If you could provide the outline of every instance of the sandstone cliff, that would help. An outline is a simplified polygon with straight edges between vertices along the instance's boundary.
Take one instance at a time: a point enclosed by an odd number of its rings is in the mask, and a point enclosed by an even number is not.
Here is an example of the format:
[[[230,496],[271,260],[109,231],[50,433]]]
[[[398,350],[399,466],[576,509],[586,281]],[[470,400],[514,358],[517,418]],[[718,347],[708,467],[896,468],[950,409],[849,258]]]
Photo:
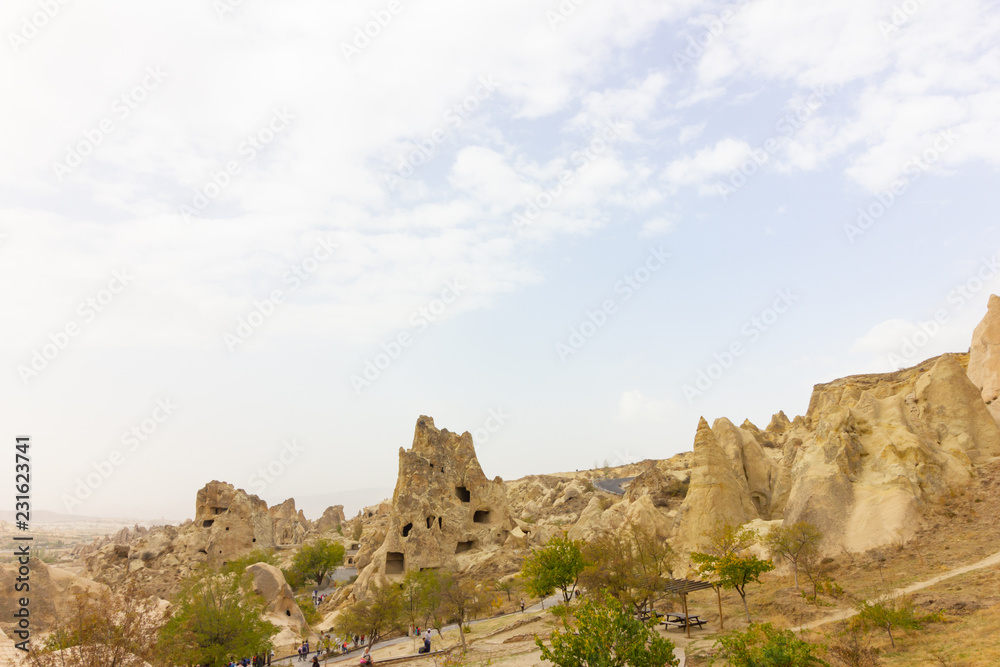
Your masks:
[[[370,556],[359,557],[359,567],[363,567],[357,583],[357,592],[363,594],[374,581],[400,577],[410,571],[439,568],[461,571],[469,570],[486,555],[496,552],[509,538],[514,525],[509,513],[505,485],[500,478],[489,480],[483,472],[476,456],[471,435],[467,432],[460,435],[436,428],[431,417],[422,416],[417,420],[412,447],[399,450],[399,473],[381,543]]]
[[[824,531],[826,549],[859,551],[911,537],[918,525],[921,506],[971,482],[975,462],[984,456],[1000,456],[1000,430],[963,367],[965,356],[948,354],[894,373],[854,376],[815,386],[807,414],[791,423],[780,413],[763,432],[748,423],[736,428],[728,419],[718,419],[711,427],[702,419],[694,443],[695,462],[690,489],[675,522],[674,537],[683,547],[697,548],[705,532],[717,521],[739,524],[754,520],[810,521]]]

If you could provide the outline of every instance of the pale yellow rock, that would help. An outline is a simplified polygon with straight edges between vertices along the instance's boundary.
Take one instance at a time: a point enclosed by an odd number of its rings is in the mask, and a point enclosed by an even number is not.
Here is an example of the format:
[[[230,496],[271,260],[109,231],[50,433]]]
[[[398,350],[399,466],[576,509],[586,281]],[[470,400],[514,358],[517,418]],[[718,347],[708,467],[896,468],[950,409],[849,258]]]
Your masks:
[[[996,402],[1000,394],[1000,297],[991,294],[988,303],[987,313],[974,331],[970,351],[968,374],[973,383],[980,391],[981,396],[996,421],[1000,422],[1000,402]]]

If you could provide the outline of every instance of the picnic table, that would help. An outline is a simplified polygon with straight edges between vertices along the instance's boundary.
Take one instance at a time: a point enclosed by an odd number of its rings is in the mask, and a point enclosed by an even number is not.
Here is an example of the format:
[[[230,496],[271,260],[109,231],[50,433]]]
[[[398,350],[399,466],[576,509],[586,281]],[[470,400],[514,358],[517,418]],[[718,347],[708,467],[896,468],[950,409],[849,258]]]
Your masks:
[[[666,630],[672,627],[684,628],[687,627],[700,627],[708,622],[703,620],[697,615],[689,615],[682,613],[668,613],[663,616],[664,619],[663,624]]]

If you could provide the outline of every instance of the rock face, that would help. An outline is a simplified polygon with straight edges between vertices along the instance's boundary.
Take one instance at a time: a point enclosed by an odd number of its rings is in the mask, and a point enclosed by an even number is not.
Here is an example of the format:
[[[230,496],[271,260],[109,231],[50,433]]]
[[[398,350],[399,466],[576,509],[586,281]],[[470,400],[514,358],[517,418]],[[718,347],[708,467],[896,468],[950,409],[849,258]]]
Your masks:
[[[265,501],[254,495],[250,495],[228,483],[212,481],[197,492],[194,527],[208,530],[205,541],[205,546],[209,562],[218,563],[236,558],[255,548],[271,549],[276,545],[273,521]],[[294,502],[291,509],[294,513]]]
[[[302,544],[311,526],[291,499],[269,509],[265,501],[227,483],[212,480],[196,493],[195,519],[180,526],[163,526],[152,529],[124,529],[112,538],[101,540],[88,547],[84,554],[86,574],[99,581],[110,583],[120,582],[127,577],[135,579],[151,594],[167,598],[175,591],[182,580],[201,564],[206,563],[216,566],[241,557],[256,549],[271,550],[280,544]]]
[[[31,625],[34,633],[53,630],[56,625],[73,617],[76,594],[98,595],[107,589],[103,585],[63,569],[51,566],[36,558],[30,558],[29,565],[31,569],[30,582],[30,601]],[[17,608],[17,600],[25,594],[16,591],[15,586],[18,575],[18,563],[0,565],[0,629],[10,634],[17,629],[16,619],[13,615]]]
[[[286,545],[295,545],[303,543],[310,528],[310,523],[305,517],[301,510],[296,511],[294,499],[290,498],[283,502],[268,509],[271,518],[274,532],[274,537],[277,544]]]
[[[984,456],[1000,456],[1000,429],[963,368],[964,355],[945,355],[890,374],[852,376],[815,387],[806,416],[790,421],[780,412],[764,432],[747,422],[740,428],[723,418],[710,426],[702,419],[696,435],[690,489],[675,522],[674,534],[680,544],[695,549],[715,521],[740,524],[755,520],[810,521],[824,532],[826,549],[860,551],[910,537],[918,526],[920,505],[967,484],[972,478],[974,462]]]
[[[1000,297],[992,294],[989,299],[987,314],[974,331],[970,352],[968,367],[968,375],[977,388],[981,391],[981,397],[988,407],[994,419],[1000,423],[1000,402],[996,402],[1000,394]]]
[[[467,432],[460,435],[436,428],[431,417],[421,416],[417,421],[412,448],[399,450],[399,472],[386,527],[380,546],[365,560],[366,565],[359,575],[358,590],[362,593],[376,580],[398,578],[410,571],[433,568],[442,568],[458,571],[466,571],[485,553],[496,551],[507,540],[515,526],[509,514],[505,485],[499,477],[493,480],[487,479],[476,457],[471,435]]]
[[[304,616],[295,601],[293,591],[286,581],[280,569],[266,563],[257,563],[247,567],[246,571],[252,575],[254,591],[263,597],[266,602],[266,618],[283,630],[275,644],[279,645],[295,641],[295,637],[304,636],[308,631],[308,625]],[[286,640],[285,635],[292,638]]]
[[[324,533],[331,530],[335,530],[343,524],[346,520],[344,513],[344,505],[335,505],[327,508],[324,512],[320,519],[315,522],[315,530],[319,533]]]

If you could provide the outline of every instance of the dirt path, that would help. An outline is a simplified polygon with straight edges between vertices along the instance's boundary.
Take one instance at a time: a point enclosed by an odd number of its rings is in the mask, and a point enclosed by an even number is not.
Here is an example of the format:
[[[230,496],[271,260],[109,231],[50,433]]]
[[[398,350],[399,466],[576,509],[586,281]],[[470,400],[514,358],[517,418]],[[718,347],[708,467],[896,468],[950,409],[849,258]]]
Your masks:
[[[894,594],[906,595],[935,585],[948,579],[976,570],[993,566],[1000,565],[1000,551],[988,557],[977,562],[950,570],[945,573],[924,581],[915,583],[895,590]],[[833,622],[843,621],[856,615],[857,611],[853,610],[841,610],[823,618],[792,629],[796,632],[806,629],[810,629]]]

